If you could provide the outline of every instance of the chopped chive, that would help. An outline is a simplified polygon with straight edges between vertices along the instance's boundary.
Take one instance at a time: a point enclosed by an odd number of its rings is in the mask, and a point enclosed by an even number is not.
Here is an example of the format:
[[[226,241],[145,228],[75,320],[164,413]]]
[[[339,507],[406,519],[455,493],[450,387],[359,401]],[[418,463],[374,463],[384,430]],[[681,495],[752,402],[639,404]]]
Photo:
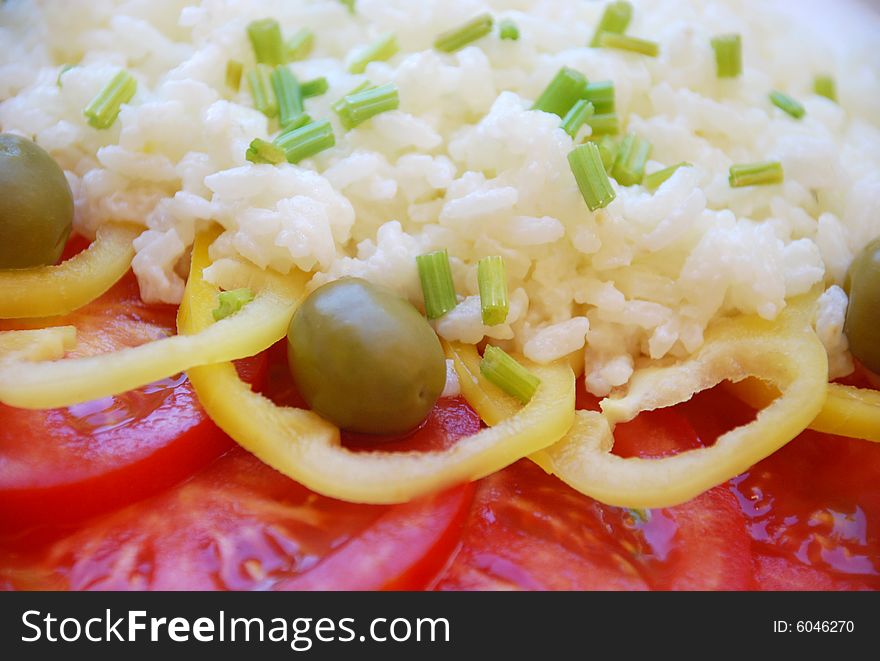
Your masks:
[[[350,14],[355,14],[355,10],[356,0],[338,0],[342,5],[346,6]]]
[[[366,90],[375,87],[368,81],[364,81],[350,91],[331,106],[331,107],[336,113],[340,113],[345,106],[345,101],[347,97],[355,95]]]
[[[618,116],[616,113],[606,113],[602,114],[596,114],[587,117],[586,122],[592,129],[591,135],[595,136],[606,135],[617,135],[620,131]]]
[[[583,91],[587,84],[586,78],[579,72],[568,67],[562,67],[532,106],[532,110],[538,110],[555,114],[561,118],[565,116],[581,96]]]
[[[382,35],[376,42],[357,51],[348,67],[349,72],[355,74],[364,73],[368,63],[375,61],[386,61],[390,59],[399,52],[399,45],[396,34],[389,32]]]
[[[801,103],[784,93],[777,90],[770,92],[769,98],[774,105],[796,119],[801,119],[805,114],[805,108]]]
[[[660,49],[658,43],[643,39],[626,35],[604,32],[599,35],[598,46],[604,48],[610,48],[637,53],[652,57],[657,57]]]
[[[539,378],[533,374],[500,348],[490,345],[485,350],[480,365],[480,372],[488,380],[524,404],[528,404],[536,392],[541,382]]]
[[[326,120],[308,123],[300,127],[286,131],[274,139],[273,144],[284,151],[287,162],[295,164],[306,158],[316,154],[335,145],[335,137],[330,122]]]
[[[644,171],[652,146],[650,142],[631,133],[626,135],[621,144],[612,167],[612,176],[623,186],[640,184],[644,176]]]
[[[450,53],[458,50],[490,33],[494,23],[494,18],[487,13],[478,16],[463,25],[444,32],[437,36],[434,42],[434,48],[441,51]]]
[[[255,296],[253,292],[247,288],[242,288],[233,290],[221,292],[218,297],[218,307],[211,312],[215,321],[219,321],[228,317],[238,312],[248,303],[254,300]]]
[[[596,143],[600,153],[605,171],[610,172],[615,161],[619,147],[618,142],[615,138],[609,135],[603,135]]]
[[[69,63],[62,66],[56,78],[56,83],[57,87],[62,88],[62,78],[66,73],[72,69],[77,67],[79,65],[73,64],[69,64]]]
[[[243,65],[240,61],[234,60],[229,60],[226,65],[225,78],[226,86],[235,92],[238,92],[240,88],[243,71]]]
[[[606,33],[623,34],[631,21],[632,13],[632,6],[629,2],[621,1],[610,2],[605,8],[590,44],[591,48],[599,46],[599,38],[602,33]]]
[[[247,33],[253,48],[257,63],[275,66],[285,63],[285,47],[282,40],[280,25],[275,19],[267,18],[250,22],[247,27]]]
[[[346,129],[350,130],[367,120],[383,112],[397,109],[399,105],[398,87],[392,82],[378,87],[375,87],[344,97],[342,106],[338,113],[341,122]]]
[[[611,185],[598,148],[593,142],[588,142],[577,147],[569,153],[568,158],[570,166],[584,200],[591,211],[607,206],[617,196]]]
[[[655,190],[661,186],[666,181],[681,167],[691,167],[692,165],[687,162],[681,162],[644,176],[643,185],[649,190]]]
[[[291,71],[285,66],[278,66],[271,72],[271,80],[278,106],[279,123],[283,131],[287,128],[293,120],[300,116],[304,111],[303,96],[299,83]]]
[[[90,102],[83,111],[90,125],[97,129],[106,129],[111,127],[117,118],[122,104],[128,103],[133,97],[137,88],[137,81],[126,71],[121,69]]]
[[[258,64],[254,69],[248,72],[247,79],[255,109],[270,118],[276,116],[278,112],[278,104],[272,84],[272,68],[264,64]]]
[[[295,130],[311,123],[314,121],[312,117],[304,112],[290,120],[288,124],[284,128],[283,133]]]
[[[314,45],[314,35],[313,31],[307,28],[303,28],[295,33],[292,37],[289,38],[285,46],[286,61],[291,62],[305,59],[311,52]]]
[[[742,71],[742,60],[741,37],[739,34],[724,34],[712,38],[710,42],[715,54],[717,78],[734,78],[739,76]]]
[[[508,289],[503,259],[499,256],[491,256],[478,260],[478,283],[480,295],[482,321],[484,325],[493,326],[505,323],[509,310]]]
[[[603,114],[615,112],[615,91],[613,82],[609,80],[590,83],[586,85],[581,95],[582,98],[592,103],[597,114]]]
[[[742,187],[756,185],[768,185],[782,183],[784,179],[784,175],[781,163],[773,161],[774,162],[760,162],[748,164],[738,164],[730,166],[729,175],[729,183],[731,187]]]
[[[837,102],[836,84],[834,78],[829,75],[817,75],[814,80],[814,90],[816,94],[824,97],[832,101]]]
[[[457,306],[457,302],[447,250],[445,249],[417,256],[416,261],[428,319],[438,319]]]
[[[502,19],[499,23],[499,38],[503,40],[511,40],[515,41],[519,39],[520,35],[519,29],[515,22],[510,19]]]
[[[324,76],[302,83],[300,87],[303,98],[309,98],[322,95],[329,89],[328,81]]]
[[[245,156],[247,161],[257,164],[269,164],[276,165],[286,161],[286,157],[284,151],[272,143],[258,138],[251,142]]]
[[[588,117],[594,114],[594,109],[593,104],[580,98],[572,107],[562,120],[561,127],[568,135],[574,139],[580,129],[585,123]]]

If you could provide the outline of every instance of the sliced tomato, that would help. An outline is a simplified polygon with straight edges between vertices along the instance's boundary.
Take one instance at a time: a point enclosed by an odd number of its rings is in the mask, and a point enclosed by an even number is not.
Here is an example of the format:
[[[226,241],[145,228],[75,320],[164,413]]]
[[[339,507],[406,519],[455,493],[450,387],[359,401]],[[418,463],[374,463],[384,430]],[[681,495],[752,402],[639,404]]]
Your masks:
[[[39,411],[23,410],[0,405],[0,530],[20,529],[28,526],[77,520],[135,501],[182,480],[230,448],[233,442],[207,418],[184,374],[127,393],[66,408]],[[55,323],[76,325],[78,341],[72,355],[88,355],[140,344],[174,333],[176,308],[166,305],[147,305],[141,301],[135,278],[129,274],[101,298]],[[240,367],[248,380],[259,381],[265,377],[266,357],[260,356],[241,363]],[[3,322],[7,329],[20,322]]]

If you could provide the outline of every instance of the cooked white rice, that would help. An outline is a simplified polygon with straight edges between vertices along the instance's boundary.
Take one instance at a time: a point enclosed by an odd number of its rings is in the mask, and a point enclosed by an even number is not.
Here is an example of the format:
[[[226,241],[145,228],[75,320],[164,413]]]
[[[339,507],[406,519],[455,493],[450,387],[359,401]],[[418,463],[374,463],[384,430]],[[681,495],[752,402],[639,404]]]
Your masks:
[[[215,219],[226,229],[212,256],[239,256],[282,273],[297,268],[315,272],[313,286],[344,275],[357,275],[391,287],[421,306],[415,255],[448,247],[461,304],[435,325],[442,337],[474,343],[486,337],[544,363],[577,351],[585,356],[587,388],[600,396],[627,382],[635,368],[649,360],[685,356],[700,347],[707,324],[720,315],[742,312],[774,318],[790,298],[820,284],[827,288],[816,323],[836,376],[852,369],[841,327],[847,299],[840,286],[855,251],[880,233],[880,59],[876,46],[877,15],[838,4],[852,20],[809,27],[798,19],[812,3],[786,3],[778,11],[765,1],[660,0],[637,2],[629,32],[661,43],[657,59],[617,51],[586,48],[605,3],[555,0],[358,0],[355,17],[337,0],[203,0],[53,1],[10,0],[0,13],[0,129],[34,137],[66,170],[76,198],[76,229],[87,236],[107,220],[122,219],[144,224],[133,266],[145,300],[175,303],[182,297],[187,250],[198,228]],[[618,197],[605,209],[590,213],[582,200],[565,157],[574,144],[554,116],[528,108],[563,64],[578,69],[591,80],[613,79],[624,127],[654,143],[649,172],[685,160],[696,166],[681,169],[653,194],[641,186],[614,186]],[[252,138],[271,138],[268,119],[254,109],[246,87],[232,95],[223,83],[228,59],[255,64],[245,28],[249,20],[276,17],[287,35],[305,26],[317,33],[311,58],[290,65],[300,79],[327,76],[330,92],[305,103],[311,116],[333,119],[338,146],[296,166],[250,165],[244,157]],[[378,116],[346,134],[329,105],[365,79],[398,84],[401,108]],[[507,324],[487,328],[481,322],[475,262],[492,253],[504,256],[512,298]],[[450,56],[431,49],[435,35],[484,11],[515,20],[521,31],[520,41],[501,41],[493,34]],[[87,125],[81,110],[121,66],[138,79],[138,92],[111,130],[98,131]],[[784,185],[732,189],[726,180],[731,163],[780,159],[786,172]],[[717,80],[710,37],[729,31],[743,35],[744,74],[736,81]],[[346,59],[387,30],[396,32],[402,51],[388,63],[370,63],[364,75],[347,74]],[[798,122],[770,104],[766,95],[776,87],[801,100],[808,114]],[[840,105],[812,93],[813,75],[828,72],[837,80]]]

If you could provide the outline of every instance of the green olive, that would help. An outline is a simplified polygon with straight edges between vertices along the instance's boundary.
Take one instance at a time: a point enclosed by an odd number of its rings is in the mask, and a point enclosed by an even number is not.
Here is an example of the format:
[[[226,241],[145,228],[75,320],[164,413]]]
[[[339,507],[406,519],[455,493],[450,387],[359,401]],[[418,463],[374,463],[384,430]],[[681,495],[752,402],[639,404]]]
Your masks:
[[[880,374],[880,237],[867,244],[865,248],[853,261],[847,274],[846,287],[849,298],[845,324],[845,331],[852,354],[863,366],[872,372]]]
[[[73,197],[68,183],[61,168],[48,153],[31,140],[10,134],[0,134],[0,268],[26,268],[56,263],[59,258],[71,232],[74,209]]]
[[[288,333],[288,359],[291,372],[301,393],[312,409],[344,430],[372,434],[397,434],[412,430],[425,419],[445,386],[446,371],[444,354],[437,336],[425,319],[410,303],[385,289],[358,278],[344,278],[319,287],[309,295],[294,314]]]

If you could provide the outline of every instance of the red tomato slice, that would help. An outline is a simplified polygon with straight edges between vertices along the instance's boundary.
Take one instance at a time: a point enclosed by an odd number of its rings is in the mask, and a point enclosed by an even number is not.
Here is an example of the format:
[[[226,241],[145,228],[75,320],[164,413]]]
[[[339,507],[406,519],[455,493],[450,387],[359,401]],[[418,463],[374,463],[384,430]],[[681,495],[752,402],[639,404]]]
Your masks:
[[[37,411],[0,406],[0,529],[5,530],[80,519],[138,500],[184,479],[231,447],[232,441],[217,429],[203,411],[184,374],[120,395],[67,408]],[[102,297],[58,322],[76,325],[79,338],[73,356],[100,353],[153,340],[174,333],[176,308],[165,305],[147,305],[141,301],[135,278],[130,274]],[[258,381],[265,375],[265,356],[243,362],[247,378]],[[5,322],[7,328],[17,322]]]

